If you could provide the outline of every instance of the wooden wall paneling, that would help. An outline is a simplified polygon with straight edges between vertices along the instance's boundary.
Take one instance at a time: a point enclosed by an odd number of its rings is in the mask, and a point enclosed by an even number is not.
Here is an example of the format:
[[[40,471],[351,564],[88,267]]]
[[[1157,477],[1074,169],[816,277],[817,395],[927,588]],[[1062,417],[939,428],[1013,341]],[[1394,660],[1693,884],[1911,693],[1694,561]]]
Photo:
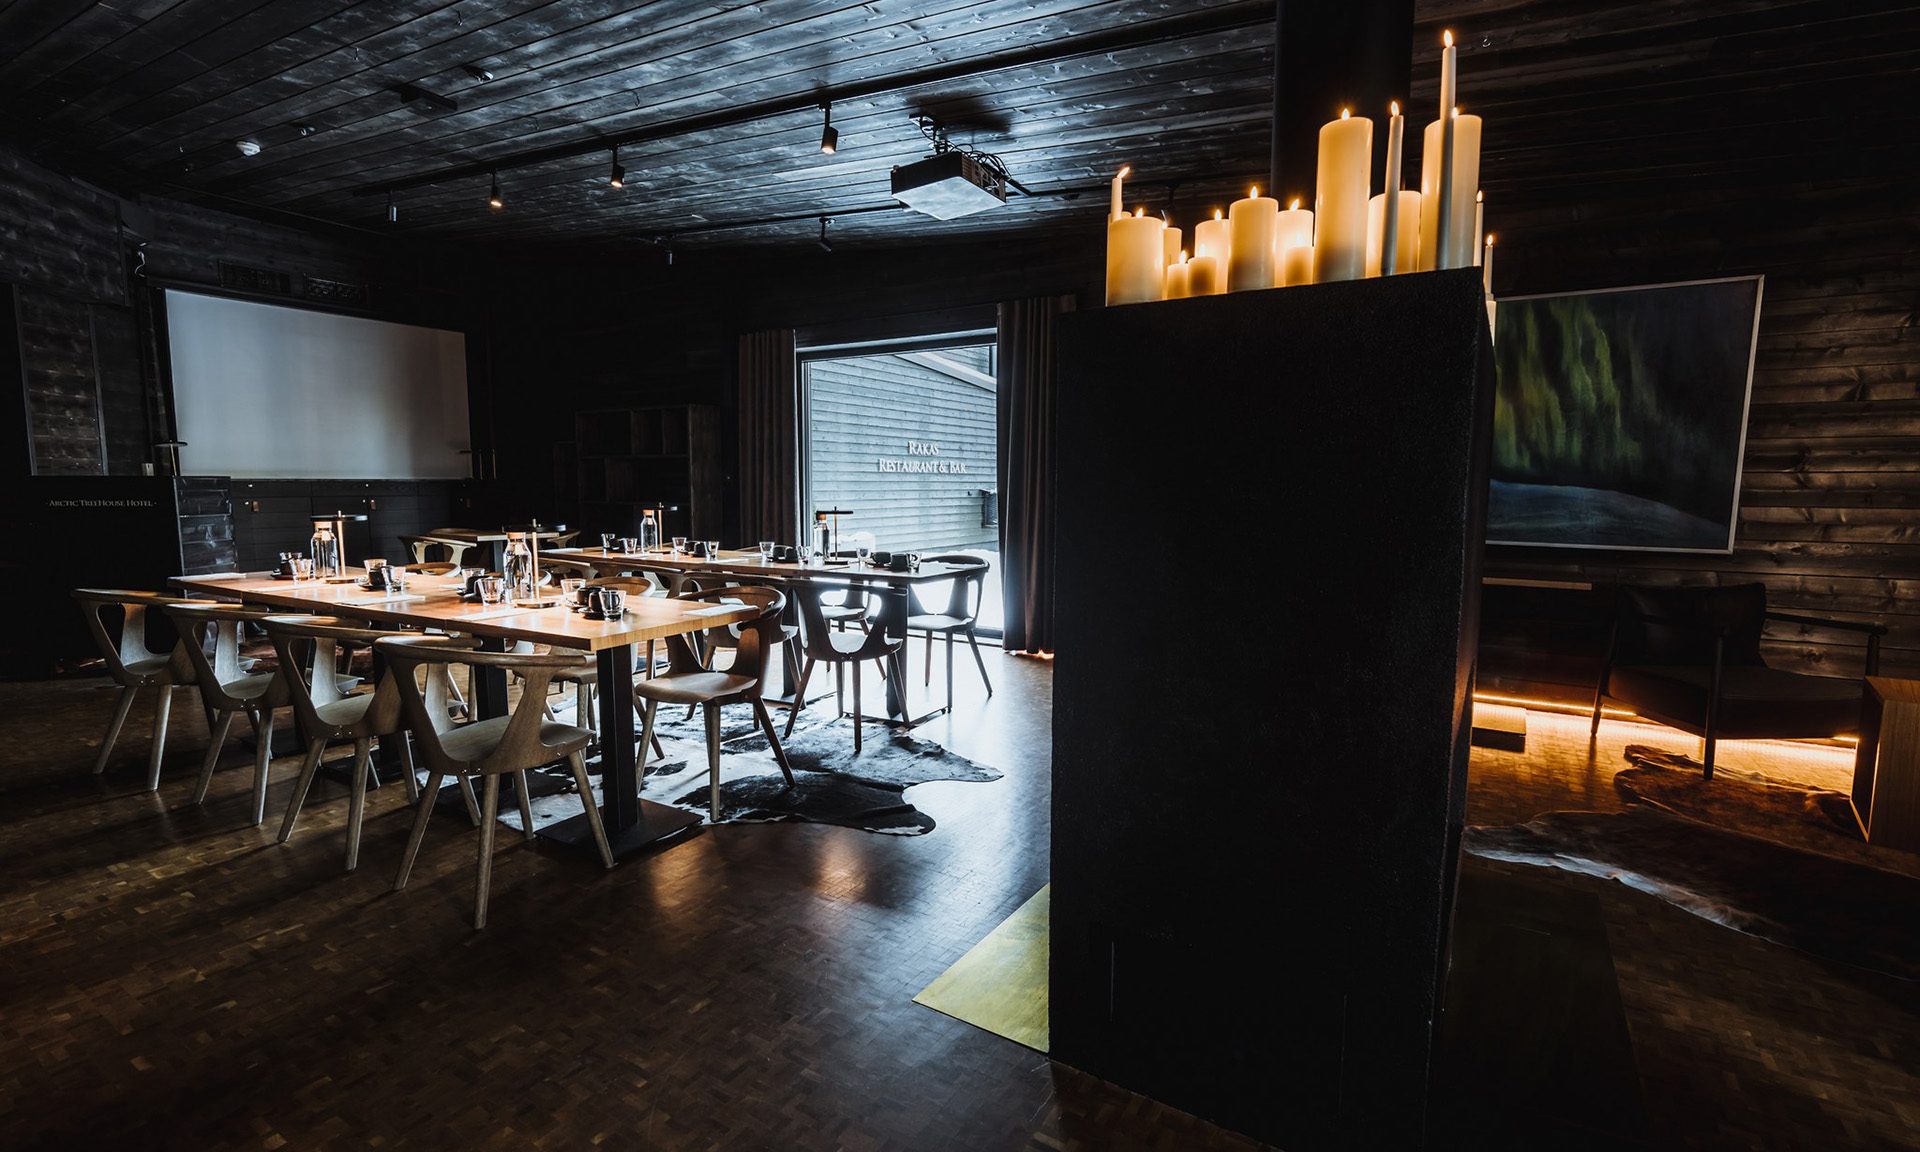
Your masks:
[[[155,462],[152,445],[165,437],[154,435],[150,423],[149,379],[143,369],[141,344],[133,308],[98,304],[90,306],[100,409],[105,448],[105,471],[114,475],[141,475],[142,465]]]
[[[33,470],[36,474],[66,476],[104,473],[105,453],[90,311],[86,304],[34,290],[22,290],[17,297],[17,322],[23,365]]]

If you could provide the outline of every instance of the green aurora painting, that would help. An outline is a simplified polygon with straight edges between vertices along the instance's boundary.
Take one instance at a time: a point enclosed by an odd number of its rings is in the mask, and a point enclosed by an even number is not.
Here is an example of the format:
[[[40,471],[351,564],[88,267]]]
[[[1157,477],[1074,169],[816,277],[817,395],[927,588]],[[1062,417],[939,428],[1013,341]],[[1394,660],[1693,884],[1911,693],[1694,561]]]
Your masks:
[[[1724,552],[1731,549],[1762,279],[1746,278],[1501,300],[1497,308],[1495,427],[1488,512],[1488,543],[1562,547]]]

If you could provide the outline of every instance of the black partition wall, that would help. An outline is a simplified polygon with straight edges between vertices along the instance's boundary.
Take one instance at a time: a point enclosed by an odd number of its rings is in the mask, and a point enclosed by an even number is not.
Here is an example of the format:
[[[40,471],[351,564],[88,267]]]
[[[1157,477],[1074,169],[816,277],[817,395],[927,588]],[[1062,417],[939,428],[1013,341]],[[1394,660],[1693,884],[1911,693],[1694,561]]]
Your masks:
[[[1492,383],[1478,272],[1472,269],[1113,308],[1066,317],[1060,344],[1058,577],[1052,859],[1052,1054],[1058,1059],[1291,1149],[1417,1147],[1462,817]]]

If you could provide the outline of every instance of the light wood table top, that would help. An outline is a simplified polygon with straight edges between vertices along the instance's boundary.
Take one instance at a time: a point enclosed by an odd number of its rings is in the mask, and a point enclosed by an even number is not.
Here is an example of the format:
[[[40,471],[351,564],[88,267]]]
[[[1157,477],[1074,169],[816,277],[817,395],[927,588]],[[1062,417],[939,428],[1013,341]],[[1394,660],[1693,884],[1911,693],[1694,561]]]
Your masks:
[[[627,597],[625,615],[618,621],[591,620],[563,605],[542,609],[472,603],[459,598],[460,580],[413,575],[405,594],[374,592],[353,583],[329,583],[319,580],[297,581],[256,573],[181,576],[173,581],[178,587],[218,597],[296,611],[338,614],[373,621],[539,643],[593,652],[702,630],[752,615],[755,609],[747,605],[726,605],[652,597]]]
[[[422,538],[469,544],[506,542],[509,538],[508,529],[437,528],[420,534]],[[523,532],[522,535],[536,535],[542,541],[578,534],[568,530],[543,528],[537,533]]]
[[[758,576],[777,582],[814,581],[842,582],[855,581],[896,584],[914,584],[951,579],[975,569],[969,566],[924,561],[918,570],[899,572],[881,568],[862,567],[851,560],[829,564],[762,561],[758,550],[725,550],[714,560],[664,552],[627,554],[591,547],[542,550],[542,560],[586,565],[605,572],[640,569],[696,574],[709,572],[744,578]]]

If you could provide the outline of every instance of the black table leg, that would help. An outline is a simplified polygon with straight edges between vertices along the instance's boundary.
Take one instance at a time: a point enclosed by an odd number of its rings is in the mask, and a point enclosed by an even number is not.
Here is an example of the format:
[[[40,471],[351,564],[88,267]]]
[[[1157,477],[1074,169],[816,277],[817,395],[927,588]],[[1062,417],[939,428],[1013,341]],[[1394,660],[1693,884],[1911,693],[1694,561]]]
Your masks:
[[[615,858],[634,854],[649,845],[700,822],[699,815],[641,799],[640,794],[641,766],[637,760],[634,733],[633,655],[630,646],[618,645],[598,653],[598,679],[601,735],[599,762],[603,794],[601,817]],[[589,855],[597,853],[584,813],[539,829],[540,837],[562,843]]]

